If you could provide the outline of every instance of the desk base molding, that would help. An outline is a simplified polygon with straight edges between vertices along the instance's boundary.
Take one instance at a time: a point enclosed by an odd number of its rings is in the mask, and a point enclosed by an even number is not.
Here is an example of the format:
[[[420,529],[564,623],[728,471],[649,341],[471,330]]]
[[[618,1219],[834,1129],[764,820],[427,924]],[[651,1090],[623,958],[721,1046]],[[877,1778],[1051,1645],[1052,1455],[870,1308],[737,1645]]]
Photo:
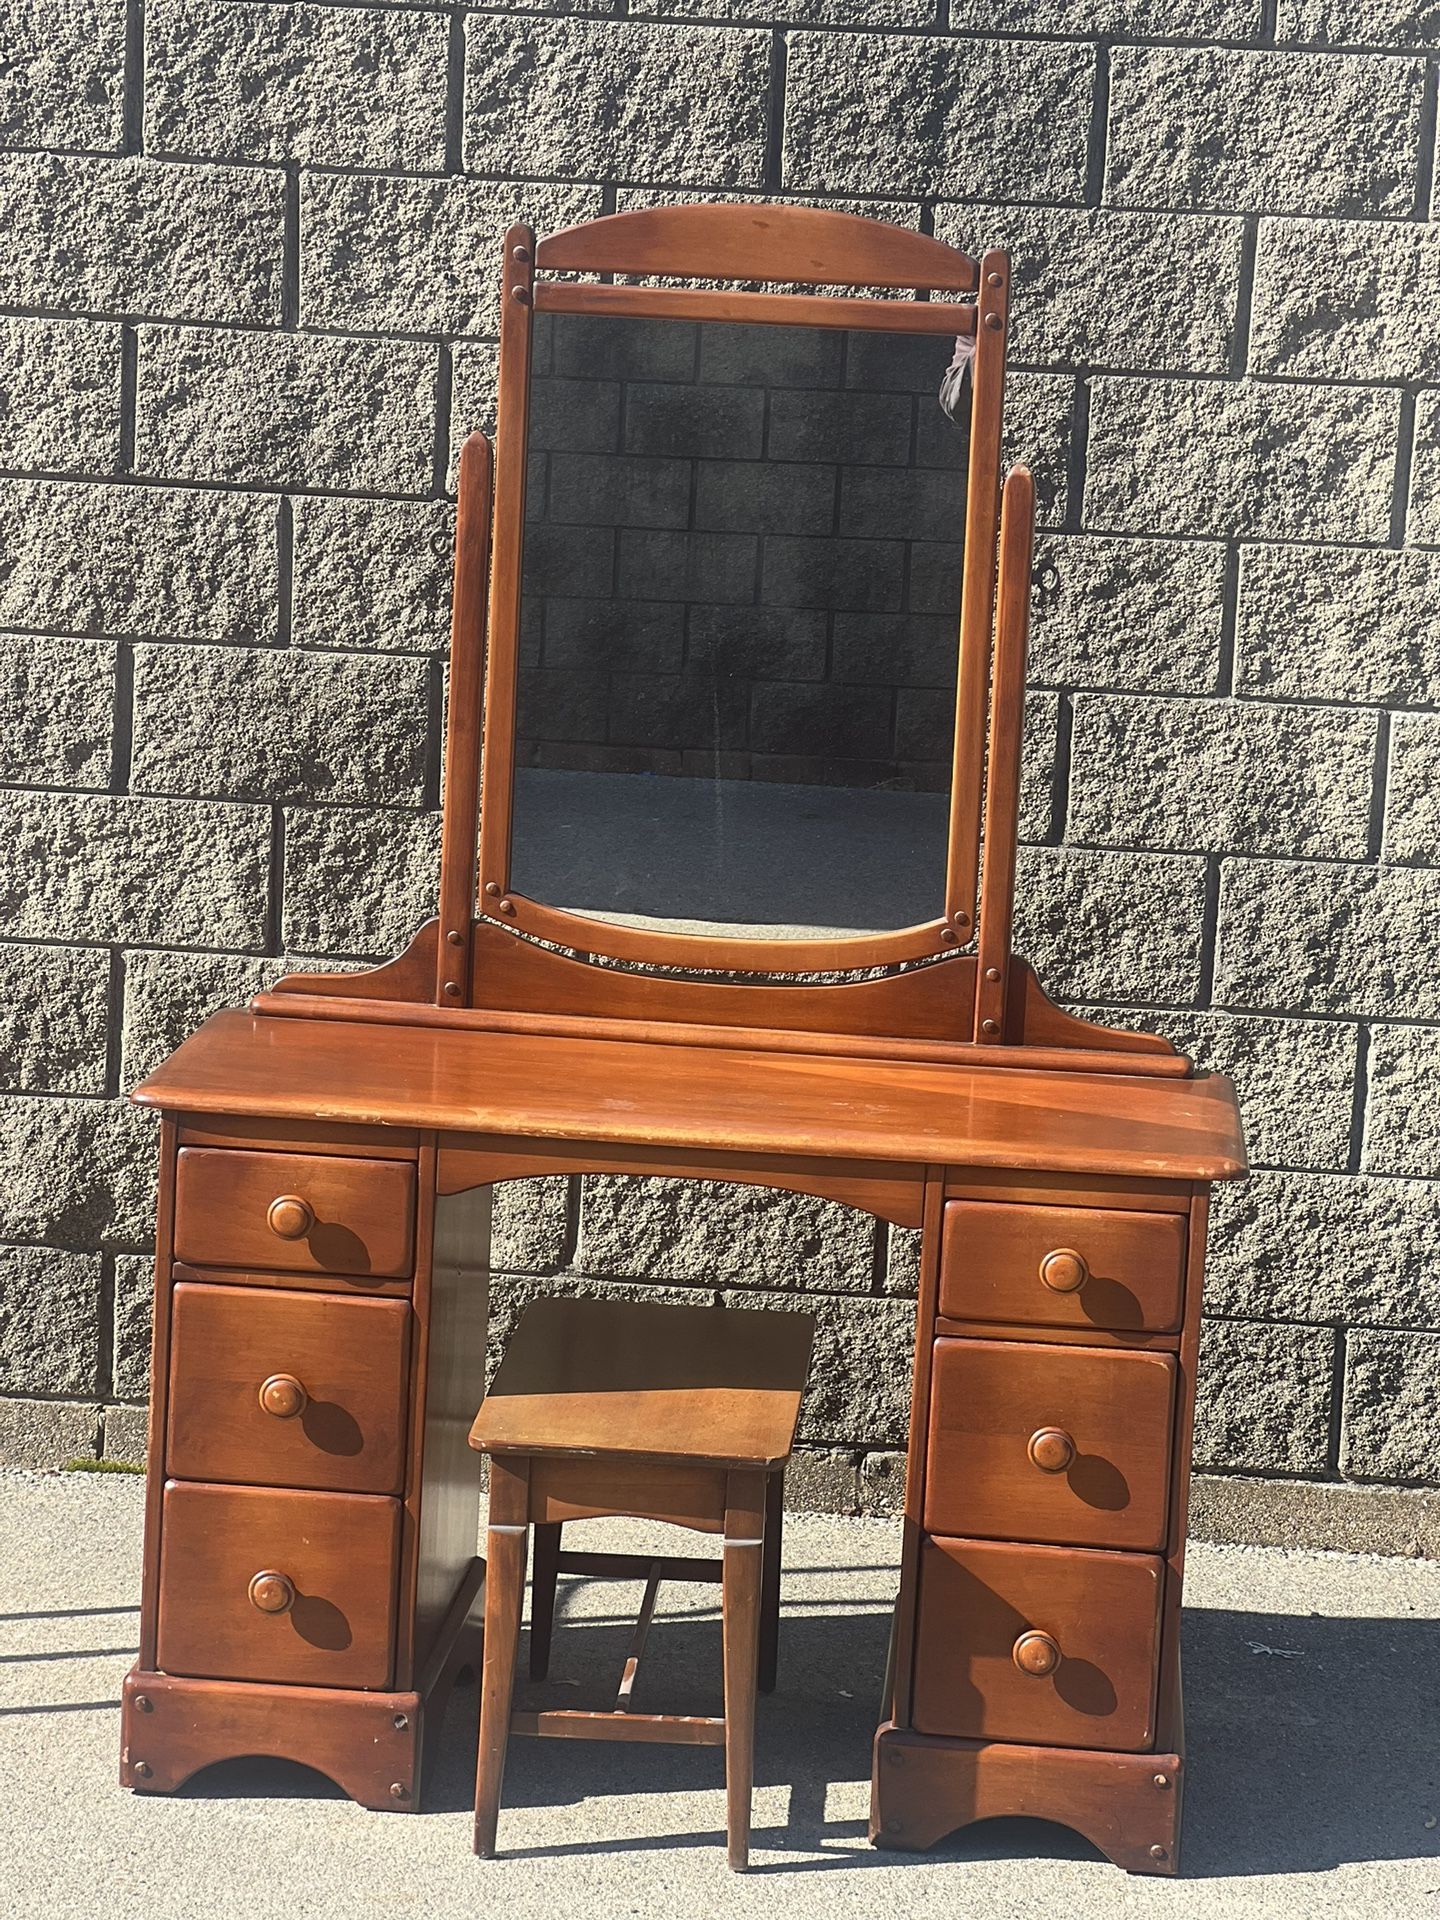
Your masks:
[[[325,1775],[354,1801],[375,1811],[417,1811],[451,1688],[464,1672],[478,1673],[480,1647],[479,1603],[483,1594],[485,1562],[476,1558],[459,1589],[445,1624],[445,1636],[428,1659],[421,1691],[362,1691],[177,1677],[136,1667],[127,1674],[122,1691],[121,1786],[145,1793],[172,1793],[203,1768],[230,1759],[259,1756],[301,1763]]]
[[[923,1736],[886,1723],[875,1738],[870,1839],[876,1847],[919,1851],[974,1822],[1001,1816],[1029,1816],[1059,1823],[1080,1834],[1115,1864],[1133,1873],[1175,1875],[1178,1870],[1184,1764],[1180,1753],[1126,1753],[1020,1745]]]

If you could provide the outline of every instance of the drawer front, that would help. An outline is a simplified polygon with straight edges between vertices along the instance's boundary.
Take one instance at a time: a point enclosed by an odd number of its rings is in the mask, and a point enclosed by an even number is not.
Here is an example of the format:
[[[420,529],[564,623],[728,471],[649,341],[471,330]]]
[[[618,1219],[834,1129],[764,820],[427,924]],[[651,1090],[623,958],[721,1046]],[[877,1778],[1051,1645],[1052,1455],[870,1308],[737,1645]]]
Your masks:
[[[415,1171],[408,1163],[337,1157],[185,1147],[177,1156],[175,1212],[175,1258],[190,1265],[403,1278],[413,1270]]]
[[[388,1494],[402,1490],[410,1313],[409,1303],[183,1283],[173,1288],[167,1472],[184,1479]]]
[[[940,1315],[962,1319],[1118,1330],[1172,1331],[1180,1326],[1187,1222],[1183,1215],[1113,1211],[1078,1207],[1024,1206],[995,1202],[955,1201],[945,1207],[939,1303]]]
[[[947,1338],[935,1342],[926,1461],[924,1525],[929,1532],[1137,1549],[1159,1549],[1165,1544],[1176,1367],[1171,1355],[1064,1345]]]
[[[180,1675],[381,1690],[391,1682],[400,1503],[370,1496],[209,1486],[170,1481],[165,1487],[161,1531],[158,1667]]]
[[[929,1538],[922,1544],[914,1674],[913,1725],[922,1734],[1140,1753],[1153,1747],[1163,1562],[1151,1556]]]

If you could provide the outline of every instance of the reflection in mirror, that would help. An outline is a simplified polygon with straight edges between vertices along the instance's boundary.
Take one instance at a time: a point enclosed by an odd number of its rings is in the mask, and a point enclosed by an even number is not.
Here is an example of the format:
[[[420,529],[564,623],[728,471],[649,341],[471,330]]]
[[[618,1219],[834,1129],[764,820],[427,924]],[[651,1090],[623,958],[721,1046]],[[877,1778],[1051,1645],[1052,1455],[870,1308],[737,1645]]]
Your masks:
[[[968,431],[969,379],[946,369],[965,352],[951,335],[550,314],[535,316],[510,887],[528,898],[595,917],[735,937],[803,938],[909,927],[943,914]]]

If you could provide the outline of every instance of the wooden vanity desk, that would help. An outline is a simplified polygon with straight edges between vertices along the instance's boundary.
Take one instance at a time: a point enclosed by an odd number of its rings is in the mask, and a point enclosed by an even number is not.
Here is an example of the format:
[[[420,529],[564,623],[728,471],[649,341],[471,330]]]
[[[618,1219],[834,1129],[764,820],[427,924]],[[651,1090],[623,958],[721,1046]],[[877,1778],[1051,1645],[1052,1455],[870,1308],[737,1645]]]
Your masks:
[[[708,204],[615,215],[541,240],[517,226],[505,238],[497,457],[474,435],[461,456],[440,908],[399,959],[369,974],[293,976],[246,1008],[213,1015],[136,1093],[164,1114],[141,1655],[124,1688],[122,1782],[165,1792],[211,1761],[254,1752],[307,1762],[376,1809],[418,1805],[428,1745],[480,1614],[479,1466],[465,1439],[483,1388],[492,1190],[503,1179],[596,1172],[738,1181],[827,1197],[922,1233],[901,1588],[874,1756],[873,1838],[920,1848],[974,1819],[1017,1812],[1065,1821],[1130,1870],[1175,1872],[1184,1774],[1178,1637],[1208,1184],[1245,1172],[1233,1089],[1151,1036],[1099,1029],[1055,1008],[1011,943],[1033,495],[1027,471],[998,471],[1010,270],[1003,252],[975,261],[925,236],[829,211]],[[976,346],[958,428],[933,398],[957,337]],[[800,278],[840,293],[749,292]]]

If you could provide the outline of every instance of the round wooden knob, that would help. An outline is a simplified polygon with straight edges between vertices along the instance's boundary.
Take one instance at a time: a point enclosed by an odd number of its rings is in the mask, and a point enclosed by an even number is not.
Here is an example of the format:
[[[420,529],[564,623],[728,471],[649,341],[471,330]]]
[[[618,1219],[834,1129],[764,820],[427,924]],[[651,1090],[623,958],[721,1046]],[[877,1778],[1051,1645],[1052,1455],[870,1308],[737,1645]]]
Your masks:
[[[305,1200],[295,1195],[282,1195],[272,1201],[267,1212],[267,1221],[272,1231],[281,1239],[298,1240],[310,1231],[315,1221],[313,1210]]]
[[[1032,1676],[1043,1677],[1053,1673],[1060,1663],[1061,1652],[1057,1642],[1048,1634],[1037,1630],[1027,1630],[1016,1639],[1012,1651],[1013,1661],[1019,1670]]]
[[[260,1405],[265,1412],[278,1418],[291,1418],[302,1412],[308,1403],[308,1395],[302,1383],[291,1374],[280,1373],[269,1376],[261,1385],[258,1396]]]
[[[1039,1277],[1046,1287],[1057,1293],[1077,1292],[1089,1278],[1089,1269],[1082,1255],[1072,1249],[1060,1248],[1048,1252],[1040,1262]]]
[[[1074,1441],[1066,1431],[1054,1427],[1043,1427],[1032,1434],[1028,1443],[1027,1451],[1032,1464],[1046,1473],[1060,1473],[1067,1469],[1073,1461],[1076,1451]]]
[[[255,1608],[263,1613],[277,1615],[289,1610],[296,1598],[295,1588],[287,1576],[272,1570],[264,1570],[255,1574],[250,1581],[248,1591],[250,1601]]]

